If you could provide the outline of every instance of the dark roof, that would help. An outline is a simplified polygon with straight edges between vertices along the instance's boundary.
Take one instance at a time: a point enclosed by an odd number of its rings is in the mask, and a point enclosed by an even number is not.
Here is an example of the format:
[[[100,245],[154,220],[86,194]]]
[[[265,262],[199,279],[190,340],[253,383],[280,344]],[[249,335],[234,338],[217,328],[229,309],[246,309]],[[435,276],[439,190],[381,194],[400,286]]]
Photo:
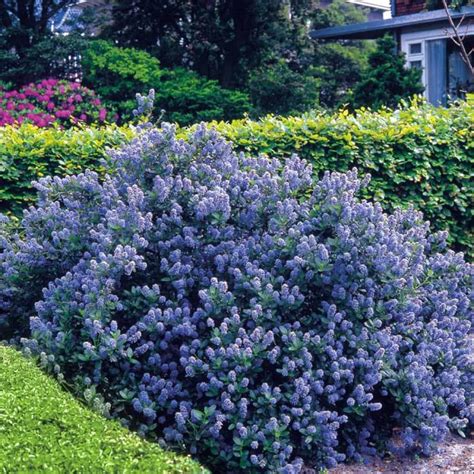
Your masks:
[[[390,19],[331,27],[318,30],[312,30],[309,36],[313,39],[372,39],[380,36],[387,32],[406,27],[446,21],[446,14],[444,10],[435,10],[433,11],[425,12],[414,14],[398,16]],[[459,19],[463,17],[474,17],[474,7],[463,7],[458,11],[451,10],[452,19]]]

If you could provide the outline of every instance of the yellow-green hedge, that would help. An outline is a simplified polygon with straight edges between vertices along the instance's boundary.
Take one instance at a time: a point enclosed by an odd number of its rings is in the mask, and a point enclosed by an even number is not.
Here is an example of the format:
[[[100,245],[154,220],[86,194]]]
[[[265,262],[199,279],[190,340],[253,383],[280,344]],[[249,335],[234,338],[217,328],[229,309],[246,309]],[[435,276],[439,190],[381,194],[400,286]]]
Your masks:
[[[466,251],[474,257],[473,220],[474,188],[472,184],[474,171],[474,105],[466,103],[449,109],[436,108],[426,104],[413,104],[397,111],[385,110],[374,112],[364,110],[352,115],[345,111],[332,115],[315,113],[297,117],[267,117],[257,121],[247,119],[212,124],[240,150],[252,154],[263,153],[283,159],[295,152],[313,164],[314,174],[319,176],[326,170],[344,171],[356,167],[363,173],[369,172],[373,177],[366,196],[380,201],[386,209],[412,204],[422,211],[435,229],[446,229],[450,231],[450,240],[454,247]],[[71,174],[87,167],[100,169],[100,159],[104,157],[106,148],[117,146],[133,137],[134,128],[111,126],[106,128],[74,129],[63,131],[55,129],[39,129],[29,125],[18,128],[8,127],[0,128],[0,211],[15,211],[35,199],[30,184],[32,179],[49,174]],[[183,129],[182,134],[189,133],[189,129]]]
[[[116,147],[133,137],[134,132],[132,127],[119,127],[115,125],[100,128],[96,127],[73,128],[66,130],[55,128],[39,128],[30,124],[26,124],[19,127],[6,126],[0,128],[0,212],[17,212],[35,200],[35,193],[31,185],[32,181],[47,175],[68,175],[77,173],[87,168],[95,169],[100,171],[100,162],[105,156],[107,148]]]

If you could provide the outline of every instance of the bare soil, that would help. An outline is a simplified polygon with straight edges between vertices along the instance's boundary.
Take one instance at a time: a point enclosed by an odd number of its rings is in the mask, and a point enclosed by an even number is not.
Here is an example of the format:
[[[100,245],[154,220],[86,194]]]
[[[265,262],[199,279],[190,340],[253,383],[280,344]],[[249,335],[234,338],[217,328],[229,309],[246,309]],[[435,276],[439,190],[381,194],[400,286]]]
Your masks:
[[[329,474],[422,474],[448,474],[453,473],[474,474],[474,439],[464,439],[458,436],[450,435],[444,443],[439,448],[438,453],[428,458],[424,457],[393,457],[384,459],[376,458],[369,458],[366,463],[355,465],[341,465],[333,469],[329,469]]]

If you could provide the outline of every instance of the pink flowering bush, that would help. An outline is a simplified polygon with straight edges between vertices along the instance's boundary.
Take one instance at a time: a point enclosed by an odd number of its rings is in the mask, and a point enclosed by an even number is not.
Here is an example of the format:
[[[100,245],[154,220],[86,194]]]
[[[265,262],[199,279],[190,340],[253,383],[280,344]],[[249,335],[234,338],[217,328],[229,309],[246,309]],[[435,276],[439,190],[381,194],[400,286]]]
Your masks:
[[[116,117],[102,105],[101,101],[94,92],[78,83],[54,79],[46,79],[35,84],[31,83],[17,90],[5,90],[0,87],[0,126],[19,124],[26,122],[31,123],[39,127],[47,127],[58,123],[62,126],[68,127],[81,122],[86,123],[102,123],[108,121],[114,121]]]

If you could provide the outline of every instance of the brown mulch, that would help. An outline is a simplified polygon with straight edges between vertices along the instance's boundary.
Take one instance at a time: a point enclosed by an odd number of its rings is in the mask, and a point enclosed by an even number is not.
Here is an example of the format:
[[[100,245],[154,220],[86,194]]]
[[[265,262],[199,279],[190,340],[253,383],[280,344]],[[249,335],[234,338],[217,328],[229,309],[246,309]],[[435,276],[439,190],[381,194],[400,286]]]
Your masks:
[[[395,457],[383,459],[375,458],[370,458],[367,463],[356,465],[341,465],[333,469],[329,469],[329,474],[376,474],[380,473],[387,474],[449,474],[451,473],[474,474],[474,439],[463,439],[458,436],[450,435],[444,443],[439,448],[438,453],[428,458],[422,457]]]

